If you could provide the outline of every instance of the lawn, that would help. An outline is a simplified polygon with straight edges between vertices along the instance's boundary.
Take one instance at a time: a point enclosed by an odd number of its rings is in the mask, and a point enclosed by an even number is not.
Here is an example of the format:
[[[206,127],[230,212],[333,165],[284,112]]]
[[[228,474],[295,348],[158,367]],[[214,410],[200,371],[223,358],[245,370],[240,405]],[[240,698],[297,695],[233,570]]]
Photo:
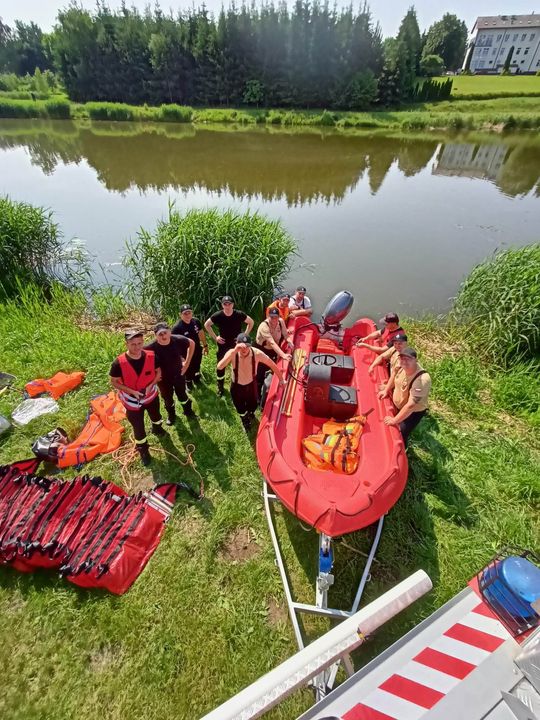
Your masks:
[[[459,75],[452,78],[453,82],[452,95],[457,98],[461,96],[504,96],[515,96],[529,94],[536,94],[540,95],[540,77],[532,76],[472,75]]]
[[[187,443],[195,446],[193,458],[205,481],[206,497],[198,503],[182,493],[160,546],[131,590],[122,597],[81,590],[45,571],[23,576],[10,568],[0,569],[0,669],[2,673],[0,716],[6,720],[42,719],[128,720],[194,720],[296,651],[262,508],[261,482],[251,438],[246,437],[229,400],[216,399],[212,355],[204,363],[205,387],[193,396],[201,423],[190,425],[181,419],[162,447],[185,461]],[[540,440],[535,418],[513,416],[495,403],[496,378],[474,357],[464,356],[457,339],[426,322],[408,325],[423,361],[434,377],[433,412],[413,441],[409,452],[411,471],[407,491],[389,514],[368,594],[371,599],[417,569],[424,568],[433,580],[435,590],[390,624],[356,656],[359,665],[451,597],[505,542],[534,546],[540,536],[538,471]],[[35,421],[0,438],[1,463],[29,456],[32,439],[58,424],[73,436],[83,423],[91,396],[106,389],[110,361],[123,345],[121,335],[106,328],[81,327],[80,311],[61,302],[49,307],[29,300],[23,305],[0,306],[0,335],[3,339],[1,370],[17,374],[19,391],[26,380],[64,370],[85,369],[88,374],[84,386],[60,399],[61,412]],[[295,593],[306,602],[312,601],[317,536],[304,530],[287,512],[277,512]],[[135,461],[122,481],[118,463],[106,456],[83,469],[137,490],[155,482],[180,478],[196,487],[198,475],[160,452],[157,444],[156,459],[148,470]],[[350,604],[361,570],[361,551],[367,547],[365,533],[357,533],[336,548],[336,587],[330,599],[337,606]],[[309,705],[310,693],[306,690],[269,715],[275,719],[290,720]],[[0,413],[8,415],[21,398],[17,391],[0,396]],[[324,628],[322,621],[310,621],[309,634]]]

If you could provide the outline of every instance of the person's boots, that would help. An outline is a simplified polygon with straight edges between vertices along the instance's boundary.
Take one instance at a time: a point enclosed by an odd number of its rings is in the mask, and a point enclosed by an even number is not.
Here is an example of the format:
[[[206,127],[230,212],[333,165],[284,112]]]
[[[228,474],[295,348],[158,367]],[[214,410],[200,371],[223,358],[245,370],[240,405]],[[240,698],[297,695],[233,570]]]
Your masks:
[[[217,391],[218,397],[223,397],[225,392],[224,383],[225,383],[224,379],[222,379],[218,378],[217,383]]]
[[[196,415],[192,408],[192,404],[191,400],[188,399],[188,400],[182,403],[183,410],[185,417],[190,418],[196,418]]]
[[[167,426],[173,426],[176,420],[176,412],[174,406],[171,408],[167,408],[167,414],[168,416],[166,422]]]
[[[139,453],[141,461],[144,466],[148,466],[151,462],[152,458],[150,454],[148,444],[144,443],[145,444],[136,445],[136,448]]]
[[[247,412],[246,414],[240,416],[245,432],[248,433],[251,427],[251,420],[250,416]]]
[[[152,423],[152,430],[153,434],[159,437],[168,435],[167,434],[167,433],[160,423],[158,424]]]

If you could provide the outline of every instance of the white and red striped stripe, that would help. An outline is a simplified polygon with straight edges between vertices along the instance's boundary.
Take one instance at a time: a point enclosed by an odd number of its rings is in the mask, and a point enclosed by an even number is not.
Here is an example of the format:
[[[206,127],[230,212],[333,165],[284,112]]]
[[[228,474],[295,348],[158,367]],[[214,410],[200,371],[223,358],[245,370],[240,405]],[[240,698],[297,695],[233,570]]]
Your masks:
[[[447,629],[396,673],[386,679],[360,702],[342,715],[342,720],[418,720],[450,692],[511,636],[485,603],[481,602],[457,622]]]

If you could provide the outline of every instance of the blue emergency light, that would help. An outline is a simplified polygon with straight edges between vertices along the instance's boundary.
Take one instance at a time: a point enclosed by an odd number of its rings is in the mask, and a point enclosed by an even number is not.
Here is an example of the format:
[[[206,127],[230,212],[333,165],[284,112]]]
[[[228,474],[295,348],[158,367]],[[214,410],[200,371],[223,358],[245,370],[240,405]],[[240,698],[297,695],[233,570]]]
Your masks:
[[[539,559],[532,553],[526,550],[522,555],[498,555],[478,576],[479,588],[485,600],[513,634],[518,635],[540,624],[540,567],[527,558]]]

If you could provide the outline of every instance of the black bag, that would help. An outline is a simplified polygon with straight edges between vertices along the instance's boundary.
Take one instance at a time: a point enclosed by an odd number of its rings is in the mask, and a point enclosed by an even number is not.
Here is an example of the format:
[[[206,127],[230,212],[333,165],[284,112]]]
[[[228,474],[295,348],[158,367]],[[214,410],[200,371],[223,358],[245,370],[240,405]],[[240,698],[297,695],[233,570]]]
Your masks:
[[[61,427],[57,427],[45,435],[37,438],[32,446],[32,450],[36,457],[40,459],[56,462],[59,448],[62,445],[69,444],[69,439],[65,430]]]

